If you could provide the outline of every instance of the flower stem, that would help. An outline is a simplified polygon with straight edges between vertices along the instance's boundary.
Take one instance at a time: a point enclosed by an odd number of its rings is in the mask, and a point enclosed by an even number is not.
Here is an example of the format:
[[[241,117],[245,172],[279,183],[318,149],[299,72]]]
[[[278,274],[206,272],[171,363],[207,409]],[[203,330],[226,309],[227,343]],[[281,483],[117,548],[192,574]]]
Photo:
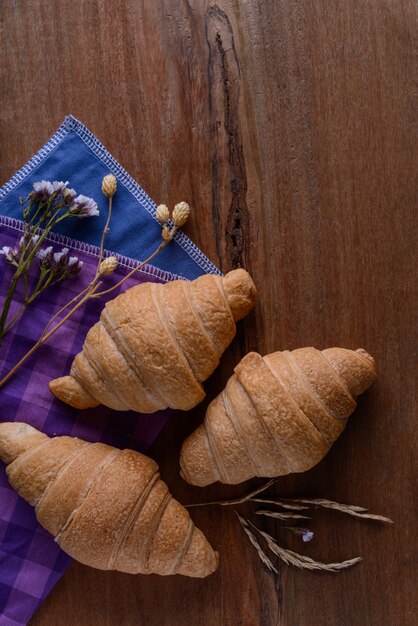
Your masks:
[[[112,209],[112,197],[109,197],[108,213],[106,223],[102,234],[100,247],[99,258],[95,275],[91,282],[83,291],[78,294],[70,301],[62,307],[54,315],[49,321],[47,325],[46,325],[40,338],[42,338],[55,319],[65,310],[70,306],[75,303],[89,291],[90,291],[97,281],[99,274],[99,270],[100,264],[103,258],[104,248],[104,242],[107,235],[109,231],[109,225],[111,217]]]
[[[2,339],[5,333],[4,329],[6,324],[7,318],[14,294],[19,278],[17,271],[14,275],[5,300],[3,307],[2,313],[0,319],[0,339]]]
[[[177,229],[175,226],[172,230],[168,239],[163,241],[158,247],[147,259],[142,262],[132,270],[122,279],[115,285],[108,289],[94,294],[93,298],[97,298],[106,295],[119,287],[136,272],[146,265],[148,263],[161,251],[162,251],[173,238],[174,234]]]
[[[4,335],[8,332],[20,316],[24,311],[26,307],[30,304],[52,284],[54,284],[59,281],[53,281],[54,273],[50,274],[50,275],[42,286],[41,285],[44,278],[47,272],[42,271],[41,276],[34,290],[30,296],[26,299],[24,303],[15,314],[11,320],[7,325],[4,330]],[[57,315],[61,312],[59,311]],[[56,317],[55,315],[53,319]]]
[[[103,260],[104,246],[104,242],[107,235],[109,231],[109,225],[111,217],[112,211],[112,203],[113,199],[111,195],[108,199],[109,200],[108,209],[108,213],[106,223],[102,233],[101,241],[100,245],[99,260],[98,260],[96,272],[94,280],[98,278],[101,261]]]
[[[44,343],[77,311],[92,295],[101,284],[100,282],[90,288],[92,289],[67,313],[63,319],[46,334],[43,333],[39,339],[34,345],[7,374],[4,378],[0,380],[0,389],[38,348]]]
[[[41,338],[43,337],[48,329],[57,317],[65,310],[70,306],[75,303],[89,291],[90,291],[93,283],[90,283],[83,291],[79,293],[71,300],[57,311],[54,315],[49,321],[46,325],[40,337]]]

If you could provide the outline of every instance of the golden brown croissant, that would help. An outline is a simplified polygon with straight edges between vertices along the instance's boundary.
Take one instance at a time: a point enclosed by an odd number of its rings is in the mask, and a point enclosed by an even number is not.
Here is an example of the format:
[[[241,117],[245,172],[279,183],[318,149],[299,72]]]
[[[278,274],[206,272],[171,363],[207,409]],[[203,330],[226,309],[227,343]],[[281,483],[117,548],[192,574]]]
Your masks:
[[[217,556],[200,530],[196,528],[187,511],[171,496],[166,485],[159,477],[158,465],[148,457],[131,450],[122,450],[100,443],[91,444],[77,438],[65,436],[52,438],[23,423],[0,423],[0,458],[8,464],[7,471],[10,483],[24,499],[34,506],[39,523],[52,534],[63,550],[82,563],[104,570],[113,569],[129,573],[181,574],[194,577],[205,577],[217,569]]]
[[[254,306],[256,291],[252,280],[246,270],[238,269],[223,276],[205,275],[191,282],[180,280],[165,284],[146,283],[133,287],[106,304],[99,321],[88,332],[82,351],[75,357],[70,375],[50,381],[50,389],[60,399],[76,408],[94,407],[101,403],[117,410],[133,410],[147,414],[167,407],[187,410],[198,404],[206,396],[201,384],[217,367],[221,355],[232,340],[236,331],[235,322],[246,316]]]
[[[313,348],[303,348],[292,351],[276,352],[263,357],[253,352],[246,355],[237,366],[222,393],[209,405],[204,422],[183,444],[180,461],[183,478],[193,485],[204,486],[216,481],[235,484],[256,476],[273,477],[307,470],[320,461],[343,430],[348,417],[356,407],[356,397],[371,385],[376,376],[373,358],[362,349],[354,351],[338,348],[319,351]]]

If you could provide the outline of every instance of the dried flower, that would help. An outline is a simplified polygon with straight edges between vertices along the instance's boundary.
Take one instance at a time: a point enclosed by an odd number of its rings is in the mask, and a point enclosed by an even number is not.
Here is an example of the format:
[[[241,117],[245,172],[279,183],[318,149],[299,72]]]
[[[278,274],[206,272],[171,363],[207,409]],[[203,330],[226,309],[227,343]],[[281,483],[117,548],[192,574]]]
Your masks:
[[[114,272],[118,265],[118,260],[116,256],[110,256],[102,261],[99,266],[99,274],[100,276],[109,275]]]
[[[168,241],[171,237],[171,232],[167,226],[165,225],[162,230],[162,238],[165,240],[163,241]]]
[[[74,257],[69,257],[67,267],[65,272],[65,276],[72,277],[73,277],[79,274],[83,266],[83,261],[80,261],[77,257],[73,256]]]
[[[185,202],[181,202],[176,204],[173,211],[172,219],[175,226],[179,228],[183,227],[187,221],[189,217],[190,213],[190,209],[189,205]]]
[[[55,253],[53,254],[53,258],[54,266],[56,271],[62,271],[68,264],[68,254],[69,250],[68,248],[64,248],[60,251],[62,252]]]
[[[3,246],[1,250],[0,249],[0,254],[4,256],[6,261],[7,262],[11,264],[16,266],[19,259],[20,249],[18,245],[14,248],[13,248],[9,246]]]
[[[303,542],[309,542],[313,539],[314,533],[308,529],[299,527],[295,527],[287,526],[285,528],[302,537]]]
[[[42,249],[37,252],[37,256],[40,268],[45,271],[52,270],[53,274],[56,274],[59,279],[66,277],[75,277],[81,270],[84,263],[75,256],[68,257],[69,248],[64,248],[59,252],[54,253],[52,245]]]
[[[156,218],[161,225],[163,225],[167,222],[170,217],[170,213],[168,208],[166,205],[162,204],[157,207],[156,212]]]
[[[102,180],[102,190],[103,194],[109,198],[113,197],[115,195],[117,188],[117,181],[116,177],[112,174],[107,174],[109,175],[104,176]]]
[[[75,190],[71,188],[65,188],[63,191],[62,195],[63,195],[64,204],[68,205],[72,204],[75,199],[77,194]]]
[[[53,185],[50,181],[41,180],[43,181],[33,183],[33,191],[29,195],[30,199],[35,202],[40,202],[46,200],[51,196],[54,191]]]
[[[40,268],[44,270],[51,269],[53,262],[53,247],[49,245],[49,247],[39,250],[36,255],[38,259]]]
[[[27,234],[20,238],[19,242],[16,247],[16,249],[19,249],[19,253],[24,246],[27,253],[33,250],[40,238],[39,235],[34,235],[30,236]]]
[[[83,195],[78,195],[75,199],[73,204],[70,207],[69,211],[71,214],[80,218],[98,216],[99,214],[98,208],[96,203],[93,199]]]
[[[67,187],[69,181],[64,182],[62,181],[53,181],[52,184],[52,188],[53,192],[57,195],[62,194],[64,194],[64,192]]]

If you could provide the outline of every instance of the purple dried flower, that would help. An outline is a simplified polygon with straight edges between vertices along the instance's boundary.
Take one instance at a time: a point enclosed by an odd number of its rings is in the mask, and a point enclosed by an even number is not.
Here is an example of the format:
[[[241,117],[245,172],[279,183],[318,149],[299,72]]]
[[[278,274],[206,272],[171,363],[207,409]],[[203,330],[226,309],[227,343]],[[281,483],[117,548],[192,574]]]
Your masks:
[[[52,246],[49,246],[49,247],[42,249],[37,252],[37,256],[39,263],[41,269],[49,269],[52,267],[53,263],[53,250]]]
[[[64,204],[69,205],[71,205],[74,201],[76,197],[76,191],[71,188],[67,188],[63,190],[63,196]]]
[[[75,257],[70,257],[68,261],[67,272],[67,276],[72,277],[73,277],[79,274],[83,266],[83,261],[80,261],[77,257],[73,256]]]
[[[64,248],[60,251],[62,252],[57,252],[53,254],[53,264],[55,271],[63,273],[66,269],[68,265],[68,248]]]
[[[75,199],[73,204],[69,208],[70,213],[80,218],[98,216],[99,214],[98,208],[96,203],[93,199],[83,195],[78,195]]]
[[[9,246],[3,246],[1,250],[0,249],[0,254],[4,256],[6,261],[11,264],[16,265],[19,259],[20,248],[21,247],[17,246],[13,248]]]
[[[312,539],[314,535],[313,531],[311,531],[307,529],[303,529],[302,538],[303,542],[310,542]]]
[[[52,245],[39,251],[37,254],[38,261],[41,269],[48,270],[52,269],[54,273],[58,275],[58,278],[71,277],[76,276],[80,271],[84,263],[74,256],[68,257],[69,248],[64,248],[59,252],[54,252]]]
[[[52,183],[48,181],[43,180],[43,181],[33,183],[33,191],[29,194],[29,198],[35,202],[39,202],[47,200],[54,192],[54,188]]]
[[[69,181],[64,182],[62,181],[53,181],[52,184],[53,192],[56,193],[64,193],[64,192],[67,187]]]
[[[20,240],[18,246],[20,252],[20,250],[24,245],[26,249],[26,252],[30,252],[34,247],[40,238],[39,235],[33,235],[29,237],[27,236],[29,235],[25,235],[20,238]]]
[[[310,542],[312,539],[314,535],[313,531],[310,530],[306,528],[298,527],[292,527],[288,526],[290,527],[285,527],[289,530],[302,537],[303,542]]]
[[[24,242],[24,238],[23,235],[13,248],[9,246],[5,246],[0,250],[0,254],[4,255],[7,262],[12,264],[17,267],[21,256],[22,247]]]

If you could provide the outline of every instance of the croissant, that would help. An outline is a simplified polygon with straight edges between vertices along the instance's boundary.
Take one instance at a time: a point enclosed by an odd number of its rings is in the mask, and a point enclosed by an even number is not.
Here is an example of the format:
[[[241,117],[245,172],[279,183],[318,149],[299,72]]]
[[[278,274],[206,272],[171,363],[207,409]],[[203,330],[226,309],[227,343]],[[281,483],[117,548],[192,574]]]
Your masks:
[[[66,436],[51,438],[25,423],[0,423],[0,458],[7,463],[7,473],[11,484],[22,497],[34,506],[39,523],[54,536],[61,548],[76,560],[96,568],[131,573],[181,574],[193,577],[205,577],[217,569],[218,558],[201,531],[196,528],[187,511],[170,494],[166,485],[159,477],[158,465],[148,457],[128,449],[122,450],[100,443],[91,444],[77,438]]]
[[[204,422],[186,440],[182,446],[180,462],[182,478],[193,485],[204,486],[216,481],[235,485],[252,477],[274,477],[308,470],[320,461],[343,430],[348,417],[356,407],[356,397],[371,385],[376,376],[373,358],[363,348],[353,351],[340,348],[332,348],[320,351],[310,347],[290,351],[276,352],[263,357],[253,352],[246,355],[237,366],[222,393],[209,405]]]
[[[201,402],[205,395],[201,382],[207,379],[217,366],[220,357],[235,335],[236,329],[235,322],[246,316],[255,304],[256,289],[252,280],[245,270],[237,269],[224,276],[206,275],[192,281],[177,280],[166,284],[145,283],[131,288],[106,304],[99,321],[88,332],[82,350],[74,359],[70,375],[52,380],[49,385],[51,391],[60,399],[76,408],[88,408],[103,404],[117,410],[132,410],[148,414],[166,408],[188,410]]]

